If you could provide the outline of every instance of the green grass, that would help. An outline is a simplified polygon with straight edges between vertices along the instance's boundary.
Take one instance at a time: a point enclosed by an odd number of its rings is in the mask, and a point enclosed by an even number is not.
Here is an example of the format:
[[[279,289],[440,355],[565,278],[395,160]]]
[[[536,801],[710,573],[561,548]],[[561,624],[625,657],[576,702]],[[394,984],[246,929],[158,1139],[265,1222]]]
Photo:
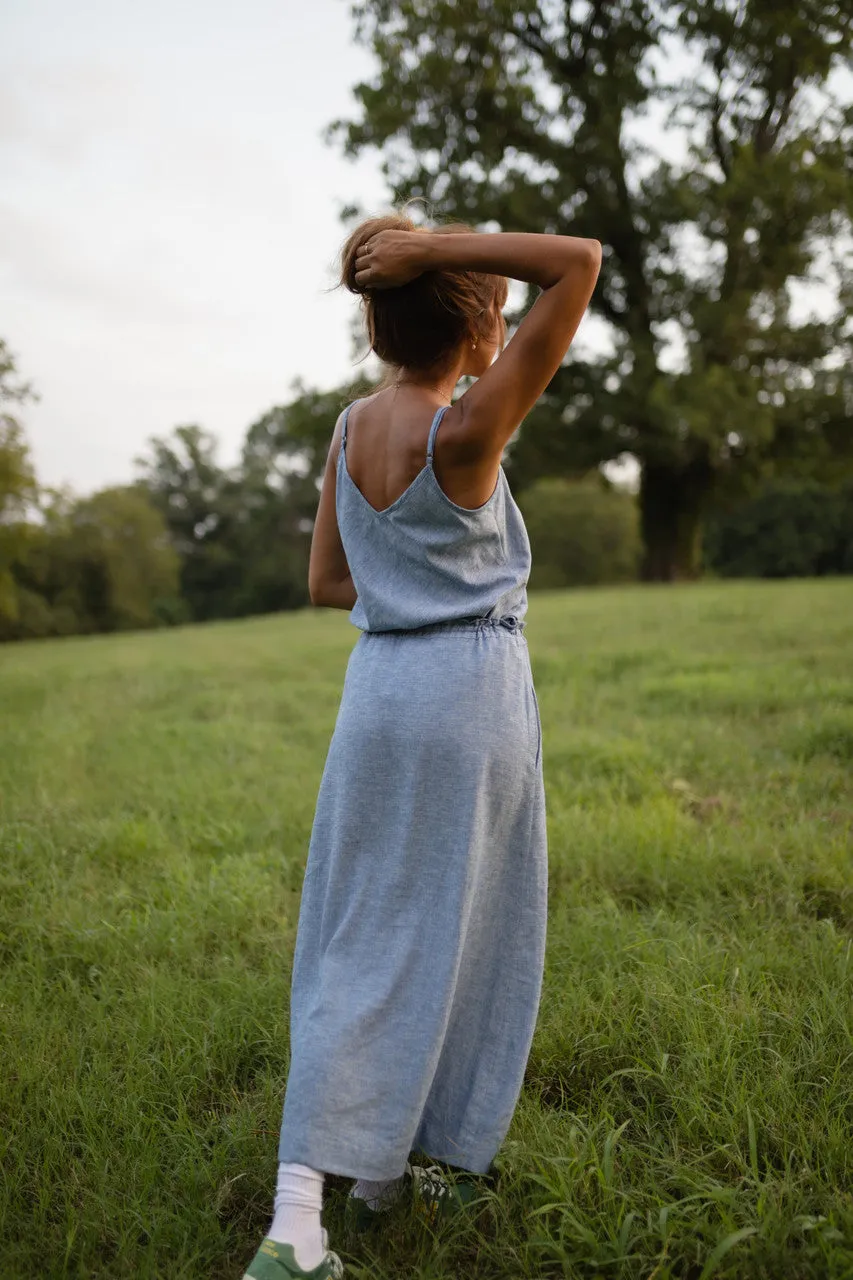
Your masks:
[[[359,1245],[341,1233],[344,1182],[332,1179],[326,1221],[354,1280],[558,1277],[611,1280],[707,1280],[714,1277],[820,1280],[853,1275],[853,877],[850,870],[853,767],[853,582],[842,581],[594,591],[533,597],[528,633],[543,719],[551,863],[549,952],[541,1013],[521,1102],[500,1159],[504,1180],[476,1217],[438,1239],[397,1211],[382,1236]],[[308,613],[174,631],[13,646],[0,650],[0,973],[2,1280],[63,1277],[238,1278],[268,1223],[287,1050],[288,972],[315,796],[354,633],[343,615]]]

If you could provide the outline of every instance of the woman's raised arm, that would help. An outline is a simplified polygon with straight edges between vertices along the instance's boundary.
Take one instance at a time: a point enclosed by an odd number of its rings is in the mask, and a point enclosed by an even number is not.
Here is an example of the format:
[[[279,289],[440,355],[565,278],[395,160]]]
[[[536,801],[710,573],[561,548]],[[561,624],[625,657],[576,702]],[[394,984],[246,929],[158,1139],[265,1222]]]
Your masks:
[[[428,270],[467,270],[501,275],[538,285],[542,291],[502,353],[455,405],[461,413],[464,438],[483,456],[499,457],[503,448],[560,367],[592,295],[601,265],[601,246],[599,241],[562,235],[518,233],[446,233],[382,231],[365,244],[357,259],[357,283],[366,287],[378,288],[399,286]]]

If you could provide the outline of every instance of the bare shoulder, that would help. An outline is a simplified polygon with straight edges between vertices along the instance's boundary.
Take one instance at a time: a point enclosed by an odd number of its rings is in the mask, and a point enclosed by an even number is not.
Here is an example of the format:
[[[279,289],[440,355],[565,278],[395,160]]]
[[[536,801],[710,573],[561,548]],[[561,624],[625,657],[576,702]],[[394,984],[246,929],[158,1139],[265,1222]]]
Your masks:
[[[452,404],[443,417],[438,435],[441,450],[449,462],[465,466],[489,460],[491,453],[500,456],[502,449],[490,447],[489,433],[485,428],[483,406],[473,405],[462,396]]]
[[[367,406],[373,406],[380,398],[384,398],[384,389],[380,388],[368,395],[359,397],[355,400],[351,402],[350,409],[356,410],[358,414],[361,414]]]

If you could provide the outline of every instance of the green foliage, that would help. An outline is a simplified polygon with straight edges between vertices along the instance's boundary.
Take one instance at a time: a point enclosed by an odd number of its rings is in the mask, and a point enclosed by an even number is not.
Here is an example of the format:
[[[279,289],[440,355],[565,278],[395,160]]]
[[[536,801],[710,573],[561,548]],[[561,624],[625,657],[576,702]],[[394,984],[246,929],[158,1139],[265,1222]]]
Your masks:
[[[120,630],[152,626],[158,621],[161,604],[174,600],[178,594],[178,557],[169,542],[165,523],[142,489],[117,487],[104,490],[76,504],[69,519],[66,546],[75,565],[77,577],[71,588],[77,592],[85,613],[100,630]]]
[[[542,0],[439,0],[431,4],[360,0],[353,5],[357,38],[376,57],[376,76],[355,86],[358,116],[330,128],[349,154],[377,147],[394,197],[425,196],[440,213],[492,229],[568,232],[601,239],[606,257],[592,308],[606,327],[611,352],[593,359],[570,357],[526,422],[510,455],[517,489],[544,475],[567,474],[630,451],[642,464],[641,504],[646,576],[663,579],[695,574],[700,552],[699,527],[710,497],[732,475],[758,475],[771,459],[822,468],[851,458],[853,260],[846,248],[853,211],[853,109],[841,93],[851,37],[850,7],[830,1],[686,0],[659,7],[640,0],[552,5]],[[794,287],[804,278],[825,282],[829,314],[818,322],[795,308]],[[665,120],[666,150],[648,124]]]
[[[730,510],[715,513],[709,521],[705,546],[706,565],[723,576],[736,577],[787,577],[853,573],[853,485],[832,489],[814,482],[800,482],[782,479],[765,485],[754,497]]]
[[[10,409],[36,397],[29,385],[14,381],[17,372],[15,359],[4,341],[0,338],[0,628],[15,618],[18,606],[11,565],[27,543],[27,516],[36,495],[35,477],[22,427]]]
[[[540,1014],[520,1103],[499,1159],[503,1179],[476,1215],[437,1237],[404,1210],[363,1244],[343,1234],[344,1180],[332,1178],[324,1222],[356,1280],[651,1280],[849,1280],[853,1267],[849,1053],[853,988],[851,591],[847,582],[821,581],[536,593],[527,633],[542,715],[550,849],[549,940]],[[0,662],[0,1127],[4,1142],[0,1203],[3,1280],[128,1277],[192,1280],[239,1277],[269,1224],[288,1051],[288,990],[301,884],[316,797],[354,631],[339,613],[308,611],[283,617],[14,647]]]
[[[229,478],[216,461],[217,440],[196,424],[176,427],[169,439],[151,438],[148,456],[138,459],[140,482],[166,522],[173,545],[180,558],[180,590],[193,618],[204,619],[225,615],[228,592],[241,570],[227,541],[234,512],[229,500]]]
[[[169,438],[152,438],[136,485],[110,488],[83,499],[66,492],[38,492],[22,428],[6,409],[0,423],[0,641],[135,629],[296,609],[308,604],[307,568],[314,517],[333,424],[345,404],[371,391],[370,383],[361,379],[322,393],[296,382],[291,400],[266,412],[248,428],[239,465],[227,471],[216,462],[216,438],[198,426],[178,426]],[[714,512],[705,562],[720,575],[775,576],[850,572],[853,565],[852,490],[827,491],[815,481],[804,484],[783,480],[739,508]],[[599,479],[580,482],[555,477],[530,483],[519,497],[533,547],[533,589],[627,581],[635,576],[639,557],[637,502]],[[0,389],[6,404],[23,402],[32,391],[12,381],[14,363],[0,342]],[[644,475],[646,489],[659,484],[658,503],[667,507],[672,475],[647,463]],[[679,521],[677,501],[670,508],[678,537],[695,538],[696,523]],[[690,471],[681,473],[679,497],[689,492]],[[517,488],[523,471],[510,467]]]
[[[137,461],[141,478],[136,485],[106,489],[85,499],[66,492],[39,492],[22,428],[6,407],[32,396],[30,388],[14,381],[15,365],[4,344],[0,346],[0,640],[132,629],[299,608],[308,603],[307,574],[311,535],[333,424],[345,404],[369,390],[365,379],[324,393],[296,384],[291,402],[268,411],[248,429],[240,464],[229,470],[218,465],[216,438],[197,425],[181,425],[167,438],[152,438],[145,456]]]
[[[640,552],[636,501],[632,496],[613,488],[598,477],[581,483],[555,479],[537,481],[518,498],[531,541],[533,564],[530,585],[533,590],[629,581],[636,578]]]
[[[321,479],[335,420],[346,403],[367,390],[365,381],[321,393],[296,384],[292,401],[269,410],[248,428],[239,465],[228,472],[216,463],[216,439],[197,426],[179,426],[169,439],[153,438],[146,457],[139,460],[141,481],[164,516],[181,560],[181,591],[192,617],[199,620],[298,608],[308,603],[307,572],[311,535]]]
[[[286,405],[273,407],[249,428],[243,450],[242,469],[244,475],[263,482],[279,493],[288,493],[296,487],[298,479],[307,479],[312,485],[310,516],[316,514],[316,488],[322,478],[335,421],[347,404],[375,389],[369,381],[361,377],[348,384],[325,391],[309,389],[297,379],[293,386],[293,397]]]
[[[136,487],[112,487],[79,501],[62,494],[44,503],[41,521],[27,526],[27,537],[12,567],[16,604],[15,615],[0,623],[0,640],[144,628],[184,619],[179,597],[178,560],[162,517],[143,491]]]
[[[293,396],[286,405],[275,406],[249,427],[243,449],[236,495],[249,515],[243,526],[244,563],[248,566],[241,606],[235,612],[248,613],[300,607],[308,603],[307,576],[311,534],[334,423],[346,404],[368,392],[369,384],[364,379],[327,391],[310,390],[298,381],[293,386]]]

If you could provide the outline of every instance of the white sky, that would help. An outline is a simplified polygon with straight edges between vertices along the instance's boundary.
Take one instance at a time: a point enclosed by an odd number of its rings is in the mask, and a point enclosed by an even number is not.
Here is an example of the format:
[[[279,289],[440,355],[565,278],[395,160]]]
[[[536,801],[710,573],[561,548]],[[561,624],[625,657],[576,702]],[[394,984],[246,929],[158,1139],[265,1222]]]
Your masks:
[[[133,477],[133,460],[151,434],[168,434],[178,423],[197,422],[219,435],[223,462],[234,460],[249,422],[289,396],[290,381],[300,375],[310,386],[331,387],[352,374],[350,321],[358,302],[343,291],[327,293],[344,231],[339,208],[348,202],[384,209],[388,200],[375,157],[349,162],[318,136],[328,121],[353,112],[350,86],[371,74],[368,55],[351,43],[351,21],[346,0],[201,0],[2,0],[0,7],[0,331],[42,398],[22,413],[40,481],[50,485],[69,483],[82,492]]]

